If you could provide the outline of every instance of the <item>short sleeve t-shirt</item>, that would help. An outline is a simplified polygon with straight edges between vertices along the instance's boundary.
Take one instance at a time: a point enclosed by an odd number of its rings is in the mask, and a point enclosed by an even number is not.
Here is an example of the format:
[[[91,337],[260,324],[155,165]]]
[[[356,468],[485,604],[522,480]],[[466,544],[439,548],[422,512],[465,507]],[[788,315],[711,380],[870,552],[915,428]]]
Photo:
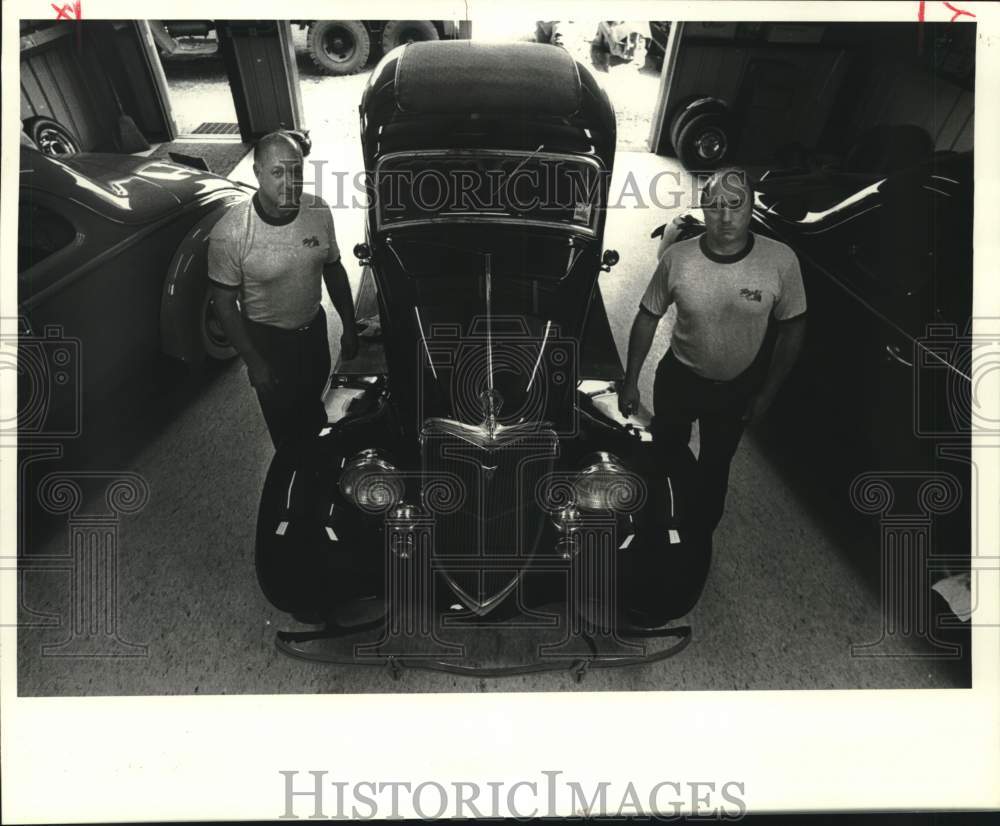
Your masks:
[[[324,264],[340,259],[331,210],[321,198],[302,192],[299,211],[290,222],[276,221],[261,212],[252,199],[231,207],[210,232],[208,255],[208,277],[220,286],[239,289],[244,315],[252,321],[288,329],[295,329],[309,323],[319,311],[322,298],[322,272]]]
[[[797,256],[787,245],[769,238],[751,233],[747,249],[734,255],[722,256],[709,249],[704,236],[675,243],[664,252],[641,300],[642,308],[660,317],[671,304],[677,304],[677,316],[670,347],[677,359],[700,375],[715,380],[730,380],[746,370],[753,362],[763,342],[770,318],[785,321],[806,313],[806,298]]]

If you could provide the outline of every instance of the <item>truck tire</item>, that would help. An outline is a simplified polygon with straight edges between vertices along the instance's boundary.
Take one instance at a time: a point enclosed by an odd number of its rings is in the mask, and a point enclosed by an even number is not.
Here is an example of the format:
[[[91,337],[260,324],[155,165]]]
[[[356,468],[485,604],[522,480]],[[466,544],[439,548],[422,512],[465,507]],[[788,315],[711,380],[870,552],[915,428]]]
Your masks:
[[[312,22],[308,35],[308,47],[310,56],[319,70],[325,74],[337,76],[349,75],[358,72],[367,64],[371,47],[370,37],[367,29],[361,21],[325,20]]]
[[[439,33],[433,24],[429,21],[417,21],[405,20],[403,21],[389,21],[383,29],[381,43],[383,52],[387,53],[396,47],[408,43],[439,39]]]
[[[726,113],[710,112],[697,115],[689,120],[680,131],[676,147],[677,155],[685,167],[690,170],[714,169],[724,162],[731,154],[735,136],[731,118]]]

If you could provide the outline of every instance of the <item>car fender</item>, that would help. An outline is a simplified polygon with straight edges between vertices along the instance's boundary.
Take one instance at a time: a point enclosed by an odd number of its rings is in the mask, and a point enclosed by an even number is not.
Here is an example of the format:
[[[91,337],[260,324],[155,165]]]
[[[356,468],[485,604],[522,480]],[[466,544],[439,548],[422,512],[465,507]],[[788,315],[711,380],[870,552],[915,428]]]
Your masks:
[[[672,468],[664,468],[652,439],[650,412],[642,406],[639,412],[624,418],[617,409],[618,395],[615,386],[611,384],[601,387],[598,382],[586,382],[578,391],[578,407],[586,441],[605,445],[605,449],[619,457],[629,471],[644,480],[644,490],[640,505],[629,515],[629,523],[634,537],[627,544],[660,548],[669,536],[667,532],[680,521],[682,504],[687,498],[683,483]]]
[[[638,475],[644,482],[639,507],[616,515],[617,564],[623,602],[632,611],[639,611],[650,628],[685,615],[698,601],[706,579],[711,555],[711,533],[691,526],[690,513],[695,503],[696,480],[678,468],[664,465],[663,456],[652,443],[634,432],[624,440],[609,446],[632,474]],[[605,432],[606,441],[609,429],[620,427],[615,416],[596,410],[585,417]],[[643,428],[643,436],[648,435],[648,429]]]
[[[208,288],[207,259],[209,233],[225,213],[239,198],[227,198],[196,223],[178,246],[168,268],[162,291],[160,322],[160,339],[162,351],[167,355],[188,363],[199,362],[204,355],[201,333],[201,309]]]
[[[266,598],[280,610],[291,612],[316,610],[347,601],[381,584],[384,546],[382,516],[363,513],[349,504],[337,488],[344,463],[363,445],[381,446],[387,439],[388,428],[382,420],[387,411],[384,404],[377,404],[374,410],[348,416],[321,429],[314,438],[286,441],[275,451],[263,485],[258,510],[254,552],[257,580]]]
[[[697,237],[706,230],[703,222],[690,213],[686,213],[677,217],[669,224],[660,225],[653,230],[650,237],[660,239],[657,251],[657,261],[661,258],[669,246],[679,241]]]

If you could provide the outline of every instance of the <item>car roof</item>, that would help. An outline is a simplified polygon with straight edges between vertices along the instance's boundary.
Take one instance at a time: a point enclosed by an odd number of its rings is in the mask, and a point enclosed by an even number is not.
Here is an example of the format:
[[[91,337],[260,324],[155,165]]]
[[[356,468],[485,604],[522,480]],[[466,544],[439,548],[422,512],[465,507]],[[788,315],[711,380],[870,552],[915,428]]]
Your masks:
[[[513,111],[568,117],[574,115],[581,107],[581,81],[576,61],[561,47],[529,43],[481,43],[464,40],[416,42],[404,48],[396,68],[395,88],[397,104],[402,111],[429,113],[460,113],[475,110],[483,113]]]
[[[73,201],[115,222],[132,225],[149,223],[207,195],[236,188],[236,184],[213,174],[156,158],[117,154],[87,153],[59,158],[48,156],[30,147],[22,147],[20,158],[20,186],[23,198],[25,191],[36,190]]]
[[[594,155],[607,170],[613,168],[616,140],[615,114],[608,96],[588,68],[560,47],[534,43],[490,43],[440,40],[414,43],[391,50],[371,73],[360,106],[363,150],[367,167],[372,170],[379,157],[390,152],[417,152],[429,149],[487,149],[535,152],[541,145],[547,152]]]

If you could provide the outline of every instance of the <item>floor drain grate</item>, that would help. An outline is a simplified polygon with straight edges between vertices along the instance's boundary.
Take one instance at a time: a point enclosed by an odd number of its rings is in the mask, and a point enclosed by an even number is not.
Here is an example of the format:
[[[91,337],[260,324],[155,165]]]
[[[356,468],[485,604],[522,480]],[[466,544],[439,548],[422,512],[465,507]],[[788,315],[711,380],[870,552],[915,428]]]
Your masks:
[[[194,130],[192,134],[204,135],[205,134],[224,135],[239,134],[239,127],[237,123],[209,122],[201,124]]]

